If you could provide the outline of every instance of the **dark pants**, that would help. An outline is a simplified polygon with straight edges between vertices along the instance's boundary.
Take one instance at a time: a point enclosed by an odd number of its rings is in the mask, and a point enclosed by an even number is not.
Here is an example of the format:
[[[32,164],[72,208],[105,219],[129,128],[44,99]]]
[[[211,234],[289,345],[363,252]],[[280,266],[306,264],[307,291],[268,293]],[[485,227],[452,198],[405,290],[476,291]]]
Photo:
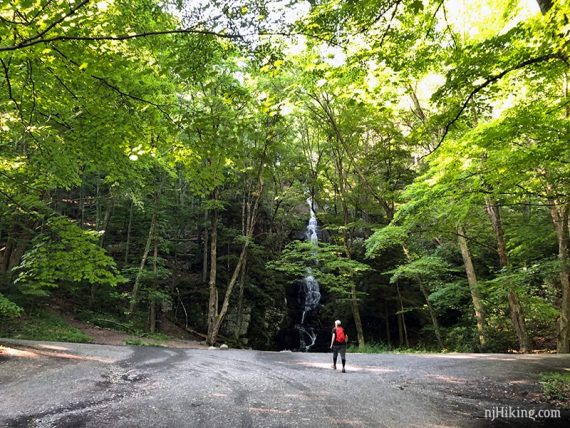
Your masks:
[[[333,352],[333,361],[335,365],[338,357],[339,352],[340,353],[341,359],[344,367],[346,351],[346,344],[334,344],[332,348]]]

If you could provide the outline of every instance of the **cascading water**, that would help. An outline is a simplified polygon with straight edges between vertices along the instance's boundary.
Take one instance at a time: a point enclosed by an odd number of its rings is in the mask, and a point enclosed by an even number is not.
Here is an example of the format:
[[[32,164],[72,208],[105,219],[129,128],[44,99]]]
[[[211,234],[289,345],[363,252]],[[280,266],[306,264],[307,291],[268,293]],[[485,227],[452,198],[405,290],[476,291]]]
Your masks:
[[[307,313],[318,307],[321,296],[318,282],[311,273],[311,269],[307,267],[307,274],[303,280],[303,286],[304,306],[300,324],[296,326],[300,334],[300,350],[307,352],[315,343],[317,335],[312,327],[306,325],[305,320]],[[307,240],[317,247],[318,241],[317,231],[318,225],[311,198],[307,200],[310,210],[310,217],[306,233]]]

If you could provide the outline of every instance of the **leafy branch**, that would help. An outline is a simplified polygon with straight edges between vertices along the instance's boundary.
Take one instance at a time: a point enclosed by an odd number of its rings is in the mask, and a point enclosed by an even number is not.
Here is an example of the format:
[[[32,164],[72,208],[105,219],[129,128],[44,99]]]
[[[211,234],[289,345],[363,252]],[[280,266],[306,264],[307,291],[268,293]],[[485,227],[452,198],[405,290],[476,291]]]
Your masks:
[[[425,157],[437,150],[441,145],[445,139],[452,125],[456,123],[474,97],[485,88],[501,79],[511,72],[536,64],[553,60],[560,60],[567,64],[568,64],[568,58],[563,54],[558,52],[556,53],[551,53],[537,57],[528,59],[506,69],[501,72],[489,77],[482,83],[476,86],[469,94],[462,104],[457,112],[444,128],[441,136],[435,147],[428,153],[421,158]]]

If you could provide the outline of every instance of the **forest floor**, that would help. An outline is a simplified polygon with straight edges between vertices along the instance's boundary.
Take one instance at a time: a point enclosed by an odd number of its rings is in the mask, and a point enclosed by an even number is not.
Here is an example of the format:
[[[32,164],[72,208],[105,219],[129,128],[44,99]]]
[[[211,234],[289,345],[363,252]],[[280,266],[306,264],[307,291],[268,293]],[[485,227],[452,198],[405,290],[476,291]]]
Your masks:
[[[151,337],[143,337],[118,330],[98,326],[80,321],[69,317],[67,321],[70,325],[76,328],[88,336],[92,338],[92,343],[104,345],[129,345],[162,346],[171,348],[190,349],[203,349],[208,347],[203,342],[192,338],[180,328],[170,323],[162,327],[168,337],[164,339],[158,339]]]

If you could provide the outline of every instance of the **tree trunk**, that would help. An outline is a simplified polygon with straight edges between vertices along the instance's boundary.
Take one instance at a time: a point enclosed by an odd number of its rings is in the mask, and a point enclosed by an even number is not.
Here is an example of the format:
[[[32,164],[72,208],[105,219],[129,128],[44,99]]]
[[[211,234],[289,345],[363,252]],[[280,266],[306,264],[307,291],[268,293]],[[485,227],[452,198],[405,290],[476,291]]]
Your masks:
[[[213,276],[211,267],[210,284],[210,302],[208,318],[208,327],[207,344],[214,345],[219,334],[219,331],[227,313],[230,301],[235,284],[236,284],[245,261],[249,244],[253,237],[257,214],[264,187],[263,174],[266,157],[266,152],[270,141],[266,140],[258,168],[255,181],[257,185],[256,191],[252,193],[252,201],[247,201],[247,217],[245,223],[245,238],[239,258],[228,284],[220,311],[218,313],[217,302],[217,290],[215,282],[215,275]],[[211,256],[211,264],[215,264],[215,257]],[[212,231],[212,241],[215,237]],[[211,227],[214,228],[214,222]],[[214,281],[211,280],[214,276]]]
[[[437,319],[437,316],[433,307],[429,299],[429,295],[424,285],[422,280],[418,276],[417,280],[419,284],[422,293],[425,299],[432,322],[434,328],[434,332],[439,345],[440,349],[444,349],[444,346],[439,326]]]
[[[101,235],[100,233],[99,246],[103,248],[104,241],[110,222],[111,215],[114,207],[114,200],[110,195],[110,200],[106,208],[102,225],[102,229],[100,231]]]
[[[365,341],[364,336],[358,303],[356,285],[354,281],[351,281],[351,301],[352,309],[355,325],[357,332],[358,345],[361,350],[365,345]]]
[[[388,308],[387,299],[384,302],[384,307],[385,325],[386,335],[388,347],[390,350],[392,346],[391,343],[391,336],[390,325]]]
[[[83,186],[84,186],[85,178],[85,174],[83,174],[81,183],[80,187],[79,204],[80,219],[79,224],[82,229],[84,227],[85,215],[84,191]]]
[[[343,151],[350,157],[344,137],[340,129],[328,99],[314,96],[315,101],[320,105],[327,118],[334,134],[330,136],[331,143],[333,147],[333,157],[338,186],[338,193],[342,207],[345,230],[344,231],[344,245],[347,258],[351,259],[351,248],[352,238],[348,227],[349,219],[349,214],[348,205],[346,201],[346,188],[348,176],[348,169],[344,165],[344,160]],[[365,345],[363,330],[356,291],[356,285],[351,283],[351,305],[358,341],[359,349]]]
[[[111,198],[106,208],[103,221],[101,225],[103,229],[97,231],[100,233],[99,242],[99,246],[103,249],[104,240],[110,221],[111,215],[113,208],[114,204],[114,200]],[[95,304],[96,296],[96,289],[97,285],[95,283],[91,283],[90,290],[89,305],[92,306]]]
[[[558,204],[554,201],[551,201],[550,211],[557,237],[559,250],[558,257],[560,264],[560,271],[559,275],[562,289],[562,297],[560,307],[560,314],[558,322],[558,328],[557,349],[558,353],[570,353],[570,268],[569,245],[569,232],[568,225],[570,208],[568,204]]]
[[[401,347],[404,339],[405,346],[409,348],[409,343],[405,321],[404,309],[401,295],[398,284],[396,284],[397,293],[400,305],[399,318],[399,325],[400,343]]]
[[[208,320],[208,327],[207,340],[208,344],[212,345],[215,343],[214,330],[215,321],[218,311],[218,301],[216,281],[217,281],[217,233],[218,213],[214,208],[210,214],[210,263],[209,286]],[[217,194],[213,197],[217,200]]]
[[[208,257],[209,253],[208,248],[208,240],[209,232],[207,227],[208,215],[208,211],[206,211],[204,215],[204,220],[203,243],[203,256],[202,279],[202,283],[206,283],[208,276]]]
[[[537,2],[541,11],[541,12],[543,15],[545,14],[552,8],[553,4],[553,0],[537,0]]]
[[[247,263],[247,255],[246,253],[241,271],[240,279],[239,284],[238,301],[237,310],[237,319],[236,328],[234,334],[236,341],[238,341],[240,337],[243,321],[243,308],[244,288],[245,278]]]
[[[140,282],[146,263],[157,225],[159,206],[160,208],[160,189],[158,189],[155,194],[154,207],[145,248],[143,254],[139,268],[131,294],[130,299],[129,310],[129,314],[132,314],[135,308],[137,301],[138,297],[138,293],[140,286]]]
[[[0,258],[0,272],[7,273],[20,264],[21,260],[27,249],[31,239],[31,231],[34,230],[39,223],[38,221],[34,221],[29,218],[24,218],[17,216],[12,222],[12,226],[7,234],[5,247]]]
[[[16,245],[16,240],[8,233],[6,244],[3,250],[2,257],[0,260],[0,272],[5,273],[9,271],[10,267],[10,263],[12,252]]]
[[[131,294],[130,299],[129,312],[131,315],[135,308],[137,301],[138,297],[138,293],[140,286],[140,282],[148,256],[150,249],[156,221],[156,213],[153,213],[149,230],[147,240],[139,268]]]
[[[477,279],[471,256],[463,228],[460,224],[457,228],[458,237],[458,241],[463,260],[472,299],[479,336],[479,341],[481,346],[484,346],[486,342],[485,333],[486,328],[485,325],[485,318],[484,311],[477,285]]]
[[[242,268],[245,258],[247,251],[247,246],[245,243],[244,245],[237,264],[234,270],[226,291],[225,297],[220,311],[215,317],[211,327],[208,332],[208,344],[213,345],[216,341],[222,324],[228,309],[229,305],[230,297],[232,293],[234,287],[237,281],[238,276]]]
[[[264,168],[260,167],[257,178],[258,182],[258,187],[254,198],[253,207],[250,201],[246,211],[248,213],[245,225],[246,230],[245,241],[242,248],[238,262],[229,281],[225,294],[221,310],[214,318],[212,326],[209,325],[208,332],[208,343],[213,345],[217,339],[221,326],[226,315],[233,290],[241,271],[244,267],[249,244],[253,236],[259,205],[264,186],[261,174]]]
[[[529,341],[519,297],[514,286],[509,279],[506,283],[508,291],[508,300],[512,324],[518,339],[520,352],[526,353],[530,350]],[[491,221],[497,242],[497,249],[501,266],[504,270],[509,268],[509,262],[501,219],[499,206],[493,201],[488,199],[486,202],[486,211]]]
[[[156,329],[156,300],[153,293],[151,293],[150,300],[149,317],[150,315],[149,325],[149,329],[151,333],[155,333]],[[157,269],[158,247],[158,241],[156,232],[155,230],[154,237],[153,264],[153,272],[154,276],[153,281],[152,292],[156,291],[158,286],[157,281]]]
[[[130,204],[129,213],[129,217],[127,231],[126,243],[125,252],[124,262],[125,266],[128,264],[129,250],[131,235],[132,226],[133,210],[134,204],[132,200],[131,200]]]
[[[403,315],[399,310],[397,313],[398,334],[399,342],[398,340],[399,346],[400,347],[402,347],[404,343],[404,337],[403,328],[402,315]]]

